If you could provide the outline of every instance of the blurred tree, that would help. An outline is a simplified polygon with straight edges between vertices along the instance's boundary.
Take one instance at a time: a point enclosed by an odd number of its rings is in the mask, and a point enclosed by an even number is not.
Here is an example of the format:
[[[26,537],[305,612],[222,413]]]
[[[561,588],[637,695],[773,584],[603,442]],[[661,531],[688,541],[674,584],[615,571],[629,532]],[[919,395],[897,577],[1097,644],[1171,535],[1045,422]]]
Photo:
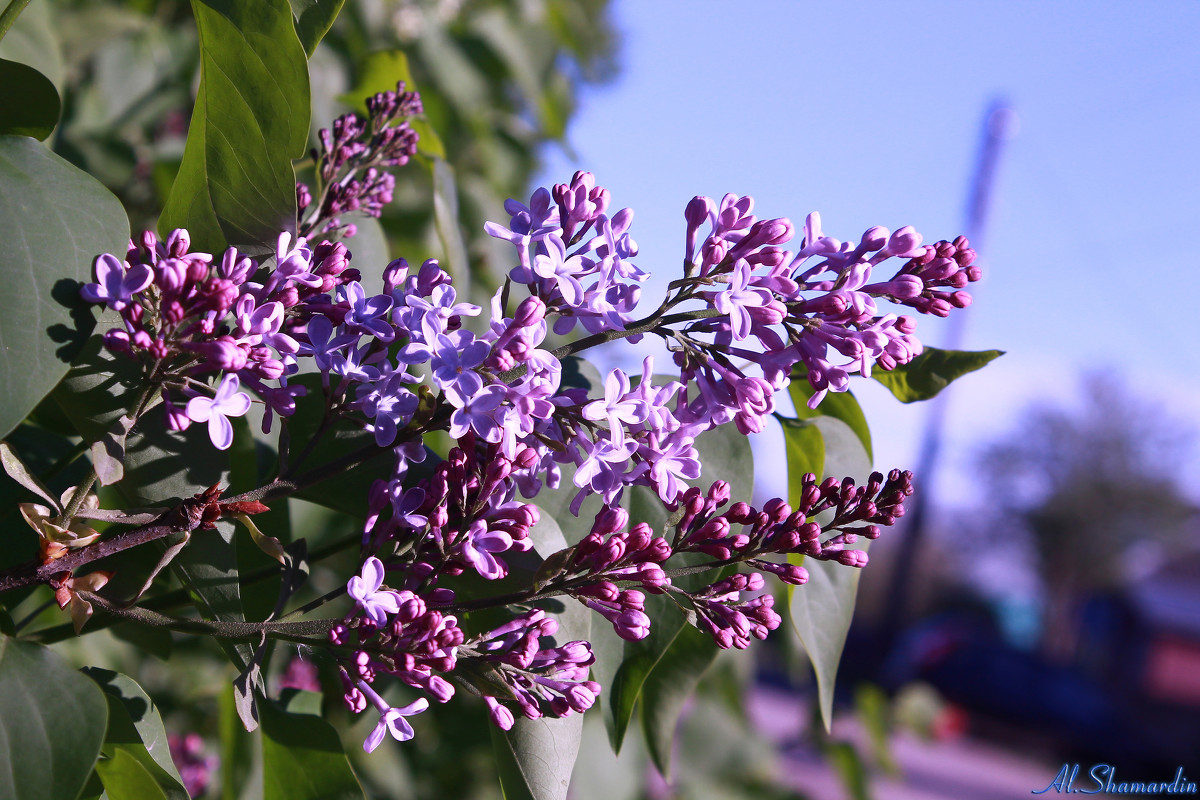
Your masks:
[[[1138,572],[1182,549],[1197,547],[1193,521],[1198,509],[1181,491],[1176,474],[1189,445],[1190,434],[1149,403],[1134,396],[1111,374],[1091,374],[1083,380],[1083,405],[1079,410],[1043,405],[1029,409],[1012,435],[986,448],[979,460],[993,514],[989,534],[991,544],[1021,536],[1034,551],[1044,591],[1043,650],[1051,658],[1066,659],[1075,652],[1078,604],[1086,595],[1126,584]]]

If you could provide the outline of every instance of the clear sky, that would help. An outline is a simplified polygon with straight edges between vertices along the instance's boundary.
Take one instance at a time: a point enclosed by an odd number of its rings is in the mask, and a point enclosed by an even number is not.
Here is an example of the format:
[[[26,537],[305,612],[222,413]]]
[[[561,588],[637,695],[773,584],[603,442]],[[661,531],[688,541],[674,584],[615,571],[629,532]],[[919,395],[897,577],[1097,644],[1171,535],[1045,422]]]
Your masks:
[[[945,494],[967,491],[961,469],[973,447],[1012,427],[1018,411],[1033,400],[1073,398],[1076,377],[1084,370],[1112,368],[1186,424],[1200,428],[1200,380],[1193,308],[1200,286],[1200,2],[840,2],[615,0],[614,11],[624,41],[617,81],[586,92],[568,135],[574,153],[551,154],[543,182],[565,181],[575,168],[589,169],[612,193],[616,207],[633,207],[641,267],[664,272],[676,270],[683,249],[683,207],[692,195],[752,194],[759,217],[787,216],[799,224],[810,210],[820,210],[826,234],[855,241],[871,225],[914,225],[930,242],[962,233],[967,192],[980,144],[985,108],[1003,97],[1018,114],[1020,128],[1003,153],[984,257],[987,278],[974,286],[977,304],[968,311],[965,348],[1007,350],[1007,356],[956,385],[942,486]],[[873,425],[877,467],[912,466],[924,417],[922,406],[901,407],[871,381],[856,390]],[[944,325],[922,318],[918,336],[938,346]],[[1200,487],[1200,468],[1182,465],[1193,487]]]

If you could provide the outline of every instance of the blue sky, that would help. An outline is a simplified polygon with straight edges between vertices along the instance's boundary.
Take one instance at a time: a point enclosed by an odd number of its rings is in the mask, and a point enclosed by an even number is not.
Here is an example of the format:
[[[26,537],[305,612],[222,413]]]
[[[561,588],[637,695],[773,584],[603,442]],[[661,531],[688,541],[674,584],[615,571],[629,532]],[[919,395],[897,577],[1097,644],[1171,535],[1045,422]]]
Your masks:
[[[551,153],[543,182],[565,181],[575,168],[589,169],[612,193],[616,207],[633,207],[641,267],[666,273],[676,270],[682,253],[684,204],[694,195],[751,194],[760,217],[786,216],[798,223],[812,210],[820,210],[827,235],[856,240],[867,227],[913,225],[931,241],[962,233],[968,186],[978,152],[985,108],[1000,97],[1019,115],[1019,129],[1004,151],[984,256],[985,273],[967,322],[965,348],[1007,350],[1007,356],[955,386],[945,468],[938,478],[944,495],[970,492],[961,470],[973,448],[1012,427],[1018,412],[1034,399],[1070,401],[1082,370],[1111,368],[1185,424],[1200,428],[1200,380],[1192,306],[1200,288],[1200,158],[1195,147],[1200,123],[1200,2],[971,2],[839,3],[615,0],[614,11],[624,41],[616,83],[587,91],[568,134],[573,153]],[[857,392],[876,435],[876,466],[912,466],[924,418],[922,406],[901,407],[869,381]],[[943,324],[923,318],[918,333],[927,344],[939,345]],[[1200,487],[1200,468],[1185,467],[1192,488]]]

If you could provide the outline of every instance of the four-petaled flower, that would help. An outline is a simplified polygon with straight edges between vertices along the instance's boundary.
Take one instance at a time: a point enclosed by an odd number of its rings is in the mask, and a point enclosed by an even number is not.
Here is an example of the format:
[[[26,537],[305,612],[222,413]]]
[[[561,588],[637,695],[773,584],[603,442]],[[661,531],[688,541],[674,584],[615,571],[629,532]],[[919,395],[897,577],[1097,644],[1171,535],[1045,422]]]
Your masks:
[[[225,375],[213,398],[201,397],[192,398],[188,403],[186,409],[187,416],[194,422],[208,423],[210,439],[218,449],[225,450],[231,446],[233,439],[232,425],[227,418],[241,416],[247,413],[252,402],[249,396],[239,391],[240,381],[236,375]]]
[[[618,448],[625,444],[625,431],[622,423],[635,424],[645,422],[648,415],[648,408],[644,401],[637,399],[624,399],[629,392],[630,386],[628,378],[622,370],[614,369],[609,374],[605,384],[605,399],[591,402],[583,410],[584,418],[590,420],[608,419],[612,444]]]
[[[379,627],[387,626],[389,614],[398,613],[400,599],[397,592],[390,590],[381,590],[385,571],[382,562],[373,556],[367,559],[363,566],[361,575],[352,577],[347,584],[347,593],[356,600],[368,618]]]
[[[748,288],[751,275],[751,266],[745,259],[737,261],[733,275],[729,278],[729,289],[715,294],[713,305],[720,313],[728,314],[734,340],[739,341],[749,337],[752,321],[748,308],[762,306],[770,301],[770,294],[765,290]]]
[[[500,530],[489,530],[484,520],[475,520],[470,526],[461,544],[462,555],[484,579],[494,580],[504,577],[507,573],[506,565],[492,554],[506,551],[514,544],[510,534]]]
[[[102,254],[96,260],[94,266],[97,283],[86,284],[80,291],[84,299],[93,303],[105,303],[114,310],[122,310],[131,301],[133,296],[147,288],[153,280],[153,273],[148,266],[140,264],[131,266],[120,261],[112,254]]]
[[[412,727],[405,718],[425,711],[429,706],[429,701],[425,698],[421,698],[408,705],[401,707],[391,707],[365,681],[359,680],[357,686],[380,712],[380,721],[363,743],[364,750],[369,753],[373,752],[383,740],[386,734],[390,733],[395,740],[402,742],[410,740],[416,735]]]

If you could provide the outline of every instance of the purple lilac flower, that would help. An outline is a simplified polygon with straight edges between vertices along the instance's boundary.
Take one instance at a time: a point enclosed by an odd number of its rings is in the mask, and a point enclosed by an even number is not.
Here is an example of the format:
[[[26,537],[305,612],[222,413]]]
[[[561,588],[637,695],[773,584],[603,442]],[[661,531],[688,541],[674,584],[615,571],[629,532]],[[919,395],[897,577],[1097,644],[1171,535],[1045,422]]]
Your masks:
[[[747,289],[750,279],[751,266],[745,259],[738,261],[729,282],[729,289],[714,294],[712,304],[718,311],[729,315],[734,341],[746,339],[749,335],[752,322],[749,308],[764,305],[770,301],[770,294],[763,289]]]
[[[627,399],[630,388],[629,379],[621,369],[614,369],[609,374],[605,383],[605,394],[603,400],[594,401],[585,406],[582,413],[585,419],[594,420],[607,419],[610,429],[610,438],[615,447],[623,446],[625,442],[625,430],[623,424],[638,424],[646,421],[649,411],[645,402],[639,399]]]
[[[504,552],[512,547],[513,541],[510,535],[501,530],[489,530],[486,521],[476,520],[471,525],[461,541],[460,550],[462,557],[483,577],[488,580],[494,580],[504,577],[507,573],[506,565],[492,554]]]
[[[584,269],[582,257],[578,255],[567,257],[566,247],[559,237],[549,237],[547,241],[546,252],[535,256],[532,269],[535,274],[546,281],[550,287],[557,289],[566,303],[572,307],[580,305],[584,294],[583,288],[576,276]]]
[[[387,316],[392,306],[392,298],[387,295],[379,295],[368,298],[364,289],[359,282],[351,282],[340,287],[338,291],[342,301],[349,305],[343,324],[349,330],[372,336],[383,342],[391,342],[395,335],[395,331],[387,320]]]
[[[186,409],[187,416],[194,422],[208,423],[210,439],[218,449],[225,450],[231,446],[233,439],[233,428],[227,417],[236,417],[246,414],[252,402],[249,396],[238,391],[241,385],[237,375],[227,374],[217,389],[215,395],[212,399],[202,396],[194,397],[188,403]]]
[[[148,266],[141,264],[130,265],[119,261],[112,254],[103,254],[95,259],[94,270],[98,282],[87,284],[81,289],[81,296],[90,303],[106,303],[110,308],[120,311],[132,301],[133,296],[147,288],[153,280],[154,276],[152,271]]]
[[[420,315],[419,325],[413,325],[409,319],[407,326],[409,331],[420,330],[426,342],[434,342],[438,335],[446,333],[454,319],[463,316],[477,316],[481,310],[478,306],[468,303],[457,303],[455,288],[447,283],[434,287],[428,301],[421,297],[410,294],[404,295],[404,303]]]
[[[432,349],[433,355],[431,364],[434,380],[445,393],[448,400],[460,409],[483,388],[483,379],[473,370],[484,362],[491,348],[484,342],[476,340],[473,334],[465,330],[460,330],[448,335],[440,333]]]
[[[501,441],[502,433],[496,412],[504,401],[506,393],[505,387],[493,384],[483,388],[465,400],[462,406],[456,409],[451,418],[449,432],[453,438],[463,438],[471,429],[486,441],[495,443]]]
[[[347,584],[347,592],[358,604],[370,620],[380,627],[387,626],[389,614],[396,614],[400,609],[400,594],[391,590],[381,590],[385,574],[384,566],[378,558],[371,556],[363,564],[361,575],[352,577]]]
[[[362,404],[365,413],[374,420],[373,426],[376,442],[380,447],[386,447],[393,443],[399,430],[408,423],[419,404],[418,398],[404,386],[416,379],[402,372],[395,372],[384,382],[375,384]]]
[[[380,721],[363,743],[364,750],[369,753],[373,752],[388,734],[398,741],[402,742],[411,740],[416,733],[405,718],[428,710],[429,702],[426,698],[421,698],[408,705],[401,707],[391,707],[376,693],[366,681],[359,680],[357,685],[359,689],[380,713]]]

